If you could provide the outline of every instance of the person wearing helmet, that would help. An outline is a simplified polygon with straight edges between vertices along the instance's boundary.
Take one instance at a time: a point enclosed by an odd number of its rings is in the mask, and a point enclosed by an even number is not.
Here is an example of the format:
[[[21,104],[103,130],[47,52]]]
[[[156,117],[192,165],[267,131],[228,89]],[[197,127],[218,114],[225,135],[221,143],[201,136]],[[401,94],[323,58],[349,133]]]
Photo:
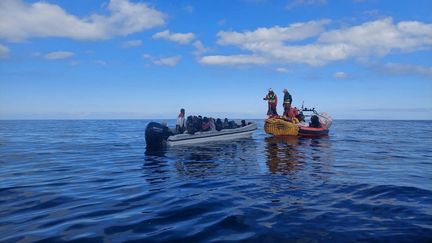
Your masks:
[[[262,99],[269,101],[268,102],[268,110],[267,115],[271,117],[272,116],[278,116],[276,108],[277,106],[277,97],[276,95],[271,88],[270,88],[268,93],[265,98]]]

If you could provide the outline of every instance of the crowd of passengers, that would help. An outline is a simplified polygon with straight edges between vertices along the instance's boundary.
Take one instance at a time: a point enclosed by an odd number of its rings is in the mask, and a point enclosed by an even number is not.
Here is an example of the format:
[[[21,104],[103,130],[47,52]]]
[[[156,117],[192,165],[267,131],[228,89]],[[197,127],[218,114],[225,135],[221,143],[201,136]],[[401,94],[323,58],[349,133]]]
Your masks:
[[[219,118],[215,119],[210,117],[194,116],[188,116],[185,120],[185,110],[181,108],[176,124],[176,133],[178,134],[182,133],[195,134],[196,132],[219,131],[223,129],[233,129],[246,126],[247,125],[245,120],[242,120],[240,126],[234,121],[229,121],[226,117],[223,121]]]

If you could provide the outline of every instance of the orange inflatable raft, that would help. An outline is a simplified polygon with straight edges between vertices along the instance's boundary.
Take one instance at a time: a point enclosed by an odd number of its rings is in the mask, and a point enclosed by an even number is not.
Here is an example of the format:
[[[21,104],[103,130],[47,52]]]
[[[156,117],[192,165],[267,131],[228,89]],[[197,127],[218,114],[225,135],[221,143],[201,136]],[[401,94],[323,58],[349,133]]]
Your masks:
[[[326,113],[319,113],[314,110],[316,109],[301,109],[300,114],[304,115],[305,120],[306,119],[310,118],[311,122],[300,122],[296,119],[292,119],[295,121],[287,121],[283,119],[279,118],[272,117],[265,120],[264,129],[266,133],[275,136],[291,136],[314,137],[325,136],[329,134],[329,129],[332,123],[332,118]]]

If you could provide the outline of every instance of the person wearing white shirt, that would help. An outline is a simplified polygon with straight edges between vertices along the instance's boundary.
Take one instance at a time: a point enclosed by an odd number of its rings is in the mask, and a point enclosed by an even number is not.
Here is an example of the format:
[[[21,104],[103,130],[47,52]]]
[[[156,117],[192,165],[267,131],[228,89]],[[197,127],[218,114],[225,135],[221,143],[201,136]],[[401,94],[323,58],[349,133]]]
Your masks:
[[[180,115],[179,113],[176,123],[176,133],[184,133],[186,126],[185,111],[186,110],[182,108],[180,111]]]

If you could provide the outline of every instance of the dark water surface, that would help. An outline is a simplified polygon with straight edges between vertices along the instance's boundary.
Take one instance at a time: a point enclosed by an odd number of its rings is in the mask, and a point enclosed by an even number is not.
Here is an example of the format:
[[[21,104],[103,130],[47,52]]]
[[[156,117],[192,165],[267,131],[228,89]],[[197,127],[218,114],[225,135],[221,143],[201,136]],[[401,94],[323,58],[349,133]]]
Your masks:
[[[144,127],[149,121],[131,120],[82,121],[0,121],[0,242],[69,241],[101,241],[112,242],[135,241],[212,241],[239,240],[269,242],[298,240],[302,242],[327,241],[337,242],[358,241],[387,241],[432,242],[432,121],[335,121],[329,137],[317,139],[272,138],[263,133],[261,120],[254,138],[205,145],[174,147],[157,154],[145,155]]]

